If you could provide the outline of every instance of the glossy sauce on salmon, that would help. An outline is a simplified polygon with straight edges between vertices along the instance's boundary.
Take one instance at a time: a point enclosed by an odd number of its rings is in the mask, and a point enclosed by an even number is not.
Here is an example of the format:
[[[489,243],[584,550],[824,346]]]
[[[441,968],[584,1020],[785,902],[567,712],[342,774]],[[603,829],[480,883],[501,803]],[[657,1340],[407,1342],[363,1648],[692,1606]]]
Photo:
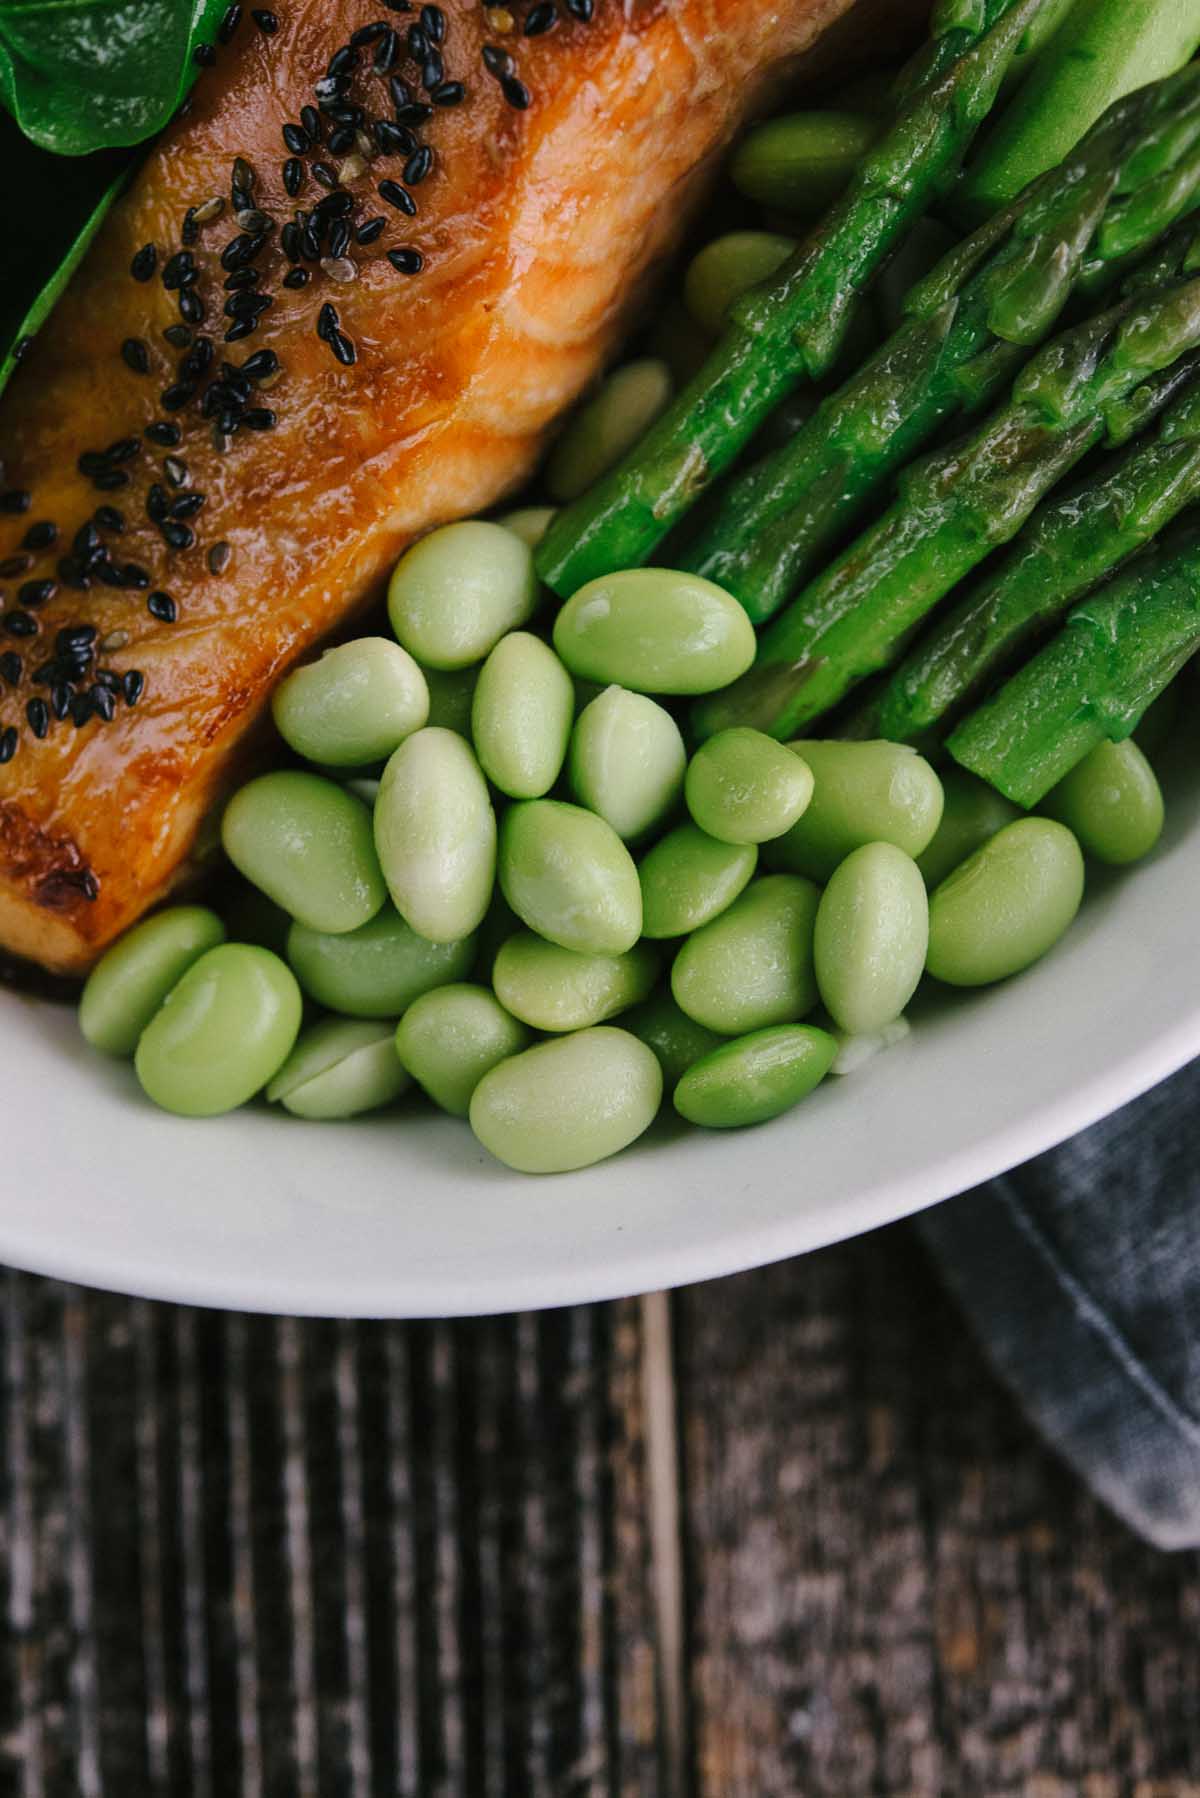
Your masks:
[[[596,0],[590,21],[559,10],[553,31],[524,37],[525,0],[508,10],[442,0],[443,41],[411,49],[406,33],[419,18],[367,0],[279,0],[277,34],[264,37],[246,20],[179,120],[158,141],[0,403],[0,451],[6,489],[0,512],[0,558],[31,558],[4,589],[0,730],[16,731],[16,752],[0,769],[0,945],[56,971],[78,971],[194,867],[201,827],[237,774],[277,677],[376,596],[399,552],[420,531],[489,506],[528,475],[550,426],[613,351],[648,274],[672,246],[714,160],[763,92],[849,0]],[[402,137],[394,149],[337,140],[307,149],[298,193],[285,191],[283,127],[317,104],[330,61],[358,28],[379,21],[401,33],[392,71],[375,74],[380,39],[362,45],[322,97],[397,124],[433,153],[423,179]],[[282,228],[325,201],[319,257],[290,262]],[[57,528],[54,544],[23,551],[25,534],[40,522]],[[371,243],[340,240],[374,217],[386,222]],[[227,248],[238,236],[264,239],[253,252]],[[302,287],[283,283],[295,266],[309,272]],[[255,355],[262,382],[237,372]],[[241,316],[254,328],[224,341]]]

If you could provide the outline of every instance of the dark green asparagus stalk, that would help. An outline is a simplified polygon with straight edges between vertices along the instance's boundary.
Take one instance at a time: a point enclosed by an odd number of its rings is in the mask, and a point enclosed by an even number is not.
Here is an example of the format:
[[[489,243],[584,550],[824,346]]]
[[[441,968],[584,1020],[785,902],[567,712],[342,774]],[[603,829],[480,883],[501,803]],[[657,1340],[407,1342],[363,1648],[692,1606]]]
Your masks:
[[[919,642],[881,691],[845,725],[846,735],[887,738],[927,748],[1081,598],[1200,497],[1200,356],[1189,356],[1164,377],[1163,386],[1173,385],[1177,393],[1153,438],[1140,441],[1076,491],[1044,502],[994,573],[973,589]]]
[[[1085,453],[1103,441],[1110,428],[1127,433],[1131,408],[1139,417],[1138,390],[1200,344],[1200,279],[1194,278],[1120,304],[1046,344],[1019,375],[1010,402],[968,438],[905,472],[896,503],[810,585],[764,635],[755,667],[732,686],[700,703],[692,719],[700,736],[732,724],[749,724],[785,739],[836,705],[856,683],[893,662],[925,615],[992,550],[1011,540],[1039,502]]]
[[[1003,392],[1037,343],[1046,337],[1077,285],[1094,292],[1163,234],[1200,193],[1200,67],[1195,67],[1117,102],[1064,162],[950,254],[910,292],[904,307],[908,317],[886,345],[821,405],[793,439],[726,486],[701,536],[681,555],[681,564],[732,591],[757,624],[771,618],[817,567],[819,557],[859,519],[872,495],[928,443],[948,418],[977,412]]]
[[[1034,806],[1092,749],[1104,740],[1121,741],[1133,732],[1146,710],[1200,645],[1200,518],[1194,512],[1072,612],[1062,630],[985,704],[968,716],[947,741],[954,759],[1023,807]]]
[[[847,192],[774,278],[736,301],[726,332],[694,380],[621,464],[554,520],[536,553],[540,573],[552,588],[567,597],[591,577],[644,563],[664,536],[733,460],[771,409],[802,381],[823,375],[835,360],[856,302],[897,242],[955,177],[978,127],[990,110],[1013,52],[1047,0],[943,0],[935,12],[932,40],[902,82],[895,122],[864,159]]]

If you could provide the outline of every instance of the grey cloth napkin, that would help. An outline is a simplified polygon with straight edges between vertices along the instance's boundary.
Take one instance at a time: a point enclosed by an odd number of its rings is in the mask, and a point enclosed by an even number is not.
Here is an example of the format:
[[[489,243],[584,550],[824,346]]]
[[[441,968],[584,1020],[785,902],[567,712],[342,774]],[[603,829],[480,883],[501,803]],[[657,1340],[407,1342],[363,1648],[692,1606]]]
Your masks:
[[[922,1216],[918,1227],[994,1363],[1039,1428],[1107,1504],[1150,1542],[1170,1550],[1200,1546],[1200,1060],[1142,1098],[1065,1145]]]

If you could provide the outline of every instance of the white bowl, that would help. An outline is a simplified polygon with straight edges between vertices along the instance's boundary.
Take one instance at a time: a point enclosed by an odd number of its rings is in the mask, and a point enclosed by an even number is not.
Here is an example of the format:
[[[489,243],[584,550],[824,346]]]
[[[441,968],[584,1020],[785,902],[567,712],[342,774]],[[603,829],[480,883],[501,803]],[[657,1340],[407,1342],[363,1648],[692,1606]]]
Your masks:
[[[462,1314],[590,1301],[707,1278],[799,1253],[894,1220],[992,1176],[1096,1121],[1200,1053],[1200,783],[1169,783],[1167,836],[1152,860],[1120,876],[1093,875],[1085,908],[1063,944],[1036,969],[1000,987],[918,1006],[908,1040],[846,1078],[830,1080],[792,1114],[751,1132],[685,1132],[664,1118],[634,1150],[581,1174],[539,1179],[511,1175],[483,1153],[465,1126],[413,1108],[388,1118],[341,1125],[307,1124],[255,1108],[219,1121],[181,1122],[151,1109],[126,1066],[107,1064],[84,1049],[71,1011],[7,994],[0,996],[0,1055],[6,1071],[0,1261],[133,1294],[252,1310],[379,1317]]]

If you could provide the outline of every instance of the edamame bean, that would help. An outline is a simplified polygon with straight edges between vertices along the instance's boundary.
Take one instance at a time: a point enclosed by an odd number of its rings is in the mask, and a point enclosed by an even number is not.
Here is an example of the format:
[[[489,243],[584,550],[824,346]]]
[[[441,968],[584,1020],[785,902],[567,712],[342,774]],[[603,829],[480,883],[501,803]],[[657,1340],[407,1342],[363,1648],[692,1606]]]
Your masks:
[[[318,661],[295,669],[276,688],[271,705],[275,724],[284,741],[305,759],[335,768],[360,766],[389,756],[404,738],[425,723],[430,705],[426,681],[414,659],[397,643],[375,636],[350,641],[328,650]]]
[[[735,1128],[761,1123],[781,1115],[809,1094],[826,1076],[836,1053],[837,1043],[829,1033],[812,1025],[786,1024],[755,1031],[715,1048],[685,1072],[674,1089],[674,1107],[687,1121],[709,1128]]]
[[[171,991],[142,1034],[135,1056],[136,1072],[144,1091],[159,1106],[184,1117],[217,1116],[242,1105],[268,1084],[289,1055],[299,1031],[302,1013],[301,992],[289,967],[268,951],[254,946],[226,943],[211,949],[194,962]]]
[[[731,844],[757,844],[783,835],[801,816],[813,797],[813,777],[805,761],[785,746],[753,728],[733,727],[717,733],[700,746],[688,766],[685,785],[686,804],[696,824],[710,836]]]
[[[1086,853],[1111,865],[1127,865],[1147,855],[1160,838],[1164,820],[1164,802],[1158,780],[1142,749],[1131,738],[1118,743],[1105,741],[1096,746],[1048,793],[1039,810],[1069,827]]]
[[[657,939],[684,935],[711,921],[733,903],[754,875],[758,859],[757,846],[719,842],[690,822],[677,826],[649,850],[638,868],[643,900],[643,935]]]
[[[715,336],[723,328],[731,302],[775,273],[794,251],[797,241],[794,237],[763,231],[745,230],[727,233],[711,241],[693,257],[684,277],[684,297],[689,310],[696,320]]]
[[[698,1022],[723,1035],[738,1035],[771,1025],[796,1021],[814,1006],[818,997],[813,964],[813,939],[819,892],[814,883],[794,875],[771,875],[754,880],[725,912],[687,937],[676,956],[671,975],[672,994],[682,1009]]]
[[[395,1048],[400,1062],[440,1108],[456,1116],[466,1116],[475,1087],[493,1067],[524,1049],[530,1043],[530,1032],[521,1022],[510,1015],[488,989],[469,983],[445,986],[422,997],[407,1010],[396,1031]]]
[[[839,196],[877,135],[878,121],[848,112],[814,111],[775,117],[752,129],[734,154],[729,171],[738,190],[759,203],[808,218],[816,218]]]
[[[944,797],[942,816],[932,839],[916,859],[928,889],[932,891],[955,867],[1007,824],[1021,816],[1016,806],[987,783],[951,764],[941,775]]]
[[[625,1012],[620,1019],[622,1027],[628,1029],[649,1047],[660,1062],[666,1087],[671,1090],[686,1070],[702,1057],[728,1039],[698,1023],[681,1010],[668,990],[662,991],[642,1005]]]
[[[500,886],[508,903],[527,926],[551,942],[588,954],[621,954],[632,947],[642,932],[641,896],[636,867],[620,838],[604,820],[578,806],[546,799],[520,802],[507,809],[501,829],[499,863]]]
[[[643,836],[670,813],[682,795],[687,756],[680,730],[670,713],[651,699],[617,686],[609,686],[586,706],[578,718],[570,740],[569,772],[572,789],[580,802],[606,820],[624,841]]]
[[[751,665],[757,647],[753,627],[739,603],[721,588],[699,576],[662,568],[644,568],[624,571],[587,582],[560,611],[553,630],[556,650],[574,675],[653,694],[682,695],[706,693],[728,685]]]
[[[527,1173],[566,1172],[591,1165],[625,1148],[648,1128],[656,1114],[662,1097],[662,1072],[652,1051],[625,1030],[600,1026],[540,1044],[500,1063],[482,1078],[471,1097],[470,1124],[479,1142],[508,1167]]]
[[[1073,833],[1053,819],[1022,818],[1002,829],[949,875],[931,895],[928,972],[951,985],[974,986],[1003,979],[1028,967],[1056,943],[1074,918],[1082,898],[1084,883],[1083,857]]]
[[[281,1103],[288,1112],[305,1119],[327,1121],[347,1119],[384,1107],[400,1096],[410,1083],[409,1074],[397,1058],[393,1024],[326,1017],[306,1030],[267,1090],[268,1101]]]
[[[481,924],[491,898],[496,866],[496,823],[486,783],[469,745],[456,732],[428,726],[407,739],[392,755],[384,772],[374,815],[375,843],[392,902],[415,931],[435,943],[453,943],[469,935]]]
[[[673,382],[665,361],[645,357],[615,370],[592,397],[585,401],[568,422],[551,455],[546,470],[546,484],[553,498],[565,503],[577,498],[622,458],[662,412],[672,396]]]
[[[523,624],[533,613],[539,591],[530,548],[520,535],[500,524],[481,520],[465,520],[438,528],[405,551],[392,575],[388,596],[389,618],[398,641],[425,667],[448,670],[462,668],[482,660],[504,633]]]
[[[796,824],[763,852],[771,865],[824,881],[851,851],[871,841],[891,842],[915,858],[929,845],[940,821],[944,804],[941,783],[930,764],[910,747],[884,742],[801,740],[790,746],[807,764],[814,778],[813,798]]]
[[[498,522],[505,528],[513,532],[532,550],[536,549],[559,508],[551,506],[529,506],[515,509],[503,515]]]
[[[468,668],[446,671],[427,668],[423,670],[429,694],[428,725],[453,730],[464,737],[470,739],[473,700],[480,670],[477,665]]]
[[[434,943],[416,933],[389,904],[375,918],[355,932],[334,936],[319,933],[297,923],[291,927],[286,955],[306,994],[328,1009],[356,1018],[395,1019],[419,996],[442,985],[461,980],[470,972],[477,948],[474,935],[452,943]]]
[[[544,641],[526,632],[511,632],[495,646],[480,671],[472,708],[472,733],[478,761],[489,779],[503,792],[513,798],[539,798],[553,786],[565,759],[574,711],[574,683],[564,666]]]
[[[225,926],[214,912],[199,906],[176,906],[146,919],[125,933],[102,957],[84,985],[79,1012],[80,1031],[94,1049],[116,1057],[132,1057],[144,1029],[187,969],[207,951],[225,941]]]
[[[880,1031],[901,1014],[919,983],[924,968],[929,938],[929,905],[921,873],[913,859],[890,843],[873,843],[852,852],[839,866],[823,892],[817,912],[814,940],[814,964],[819,991],[825,1007],[841,1030],[862,1034]]]
[[[510,1013],[535,1029],[548,1032],[569,1032],[599,1023],[647,997],[659,973],[659,958],[650,944],[639,943],[621,955],[580,954],[523,930],[506,941],[497,953],[492,975],[496,996]]]
[[[227,805],[222,822],[222,843],[236,869],[293,917],[314,929],[331,933],[349,932],[378,913],[388,894],[373,841],[371,813],[360,799],[332,781],[314,774],[283,770],[262,775],[242,787]]]

